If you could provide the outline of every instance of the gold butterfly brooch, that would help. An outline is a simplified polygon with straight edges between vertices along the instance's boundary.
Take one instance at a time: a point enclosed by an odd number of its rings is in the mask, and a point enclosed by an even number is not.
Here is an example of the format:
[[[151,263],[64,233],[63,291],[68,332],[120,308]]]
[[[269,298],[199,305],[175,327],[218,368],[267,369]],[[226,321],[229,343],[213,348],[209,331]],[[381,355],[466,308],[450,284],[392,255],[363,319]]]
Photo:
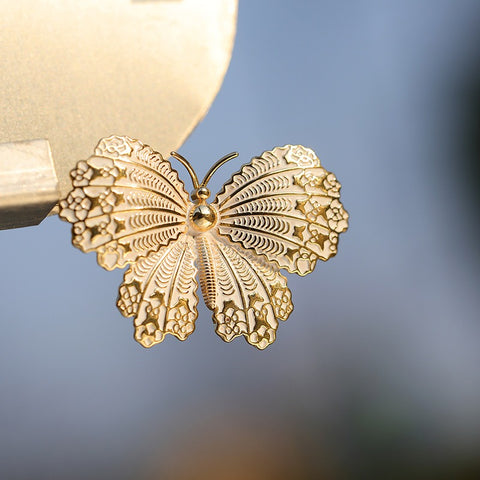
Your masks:
[[[161,342],[168,333],[184,341],[194,330],[198,303],[196,274],[198,270],[201,289],[206,306],[212,311],[217,334],[228,343],[242,334],[252,346],[263,349],[274,341],[279,320],[285,321],[293,310],[290,291],[280,269],[303,276],[312,272],[318,259],[326,261],[337,253],[338,236],[348,228],[348,215],[340,202],[340,185],[334,174],[325,170],[313,150],[297,145],[278,147],[254,158],[232,177],[212,203],[206,203],[210,195],[207,185],[216,169],[239,154],[233,153],[219,159],[200,183],[189,162],[175,151],[171,154],[185,166],[191,177],[194,189],[190,196],[170,163],[150,147],[128,137],[113,136],[100,140],[92,158],[79,162],[71,174],[73,188],[68,197],[60,202],[60,217],[72,223],[73,245],[85,252],[96,251],[98,264],[108,270],[129,266],[119,290],[117,305],[123,316],[134,317],[135,339],[146,348]]]

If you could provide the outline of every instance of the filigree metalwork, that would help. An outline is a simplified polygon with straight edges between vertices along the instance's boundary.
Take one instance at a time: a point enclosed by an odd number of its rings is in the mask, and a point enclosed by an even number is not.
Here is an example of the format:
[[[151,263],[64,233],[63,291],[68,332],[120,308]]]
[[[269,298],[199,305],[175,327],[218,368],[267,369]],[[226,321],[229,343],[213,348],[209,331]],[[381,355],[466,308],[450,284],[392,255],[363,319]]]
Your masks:
[[[266,258],[270,262],[274,262],[291,273],[306,275],[313,270],[318,259],[326,261],[337,253],[338,234],[348,229],[348,215],[338,200],[340,185],[333,174],[326,171],[313,151],[305,147],[287,145],[264,153],[247,164],[226,185],[213,203],[219,214],[218,233]]]
[[[206,203],[210,193],[206,185],[218,168],[238,154],[232,153],[220,159],[200,182],[188,161],[176,152],[171,152],[188,170],[194,186],[190,199],[177,173],[161,155],[139,141],[126,137],[113,136],[101,140],[92,157],[79,163],[71,173],[73,189],[60,204],[60,217],[72,223],[73,244],[85,252],[96,251],[98,263],[108,270],[129,265],[120,288],[117,305],[124,317],[134,316],[135,339],[147,348],[161,342],[168,333],[184,341],[194,330],[198,304],[196,275],[198,268],[201,290],[207,307],[212,310],[217,335],[228,342],[241,335],[253,346],[263,350],[274,341],[279,320],[286,321],[293,308],[286,278],[280,272],[281,268],[300,275],[311,273],[318,259],[326,261],[337,253],[338,236],[348,228],[348,215],[340,202],[340,185],[334,174],[326,171],[313,151],[300,145],[278,147],[255,158],[235,174],[212,204]]]

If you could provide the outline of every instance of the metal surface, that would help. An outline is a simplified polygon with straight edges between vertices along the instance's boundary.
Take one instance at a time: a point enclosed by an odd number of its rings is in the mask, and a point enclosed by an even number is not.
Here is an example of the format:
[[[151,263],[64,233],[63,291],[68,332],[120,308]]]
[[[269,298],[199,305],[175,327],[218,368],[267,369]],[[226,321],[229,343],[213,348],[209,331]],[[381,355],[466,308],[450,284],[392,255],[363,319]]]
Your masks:
[[[48,142],[44,140],[35,140],[31,141],[0,144],[0,229],[37,225],[42,221],[58,200],[59,192],[57,179]]]
[[[70,188],[68,173],[79,159],[88,157],[91,147],[100,137],[122,132],[141,137],[157,145],[164,154],[178,148],[205,114],[219,89],[230,60],[236,25],[237,0],[179,0],[175,1],[147,0],[0,0],[0,143],[40,138],[49,140],[60,185],[60,193],[63,198]]]
[[[264,349],[274,341],[279,320],[286,320],[293,309],[286,278],[280,272],[280,268],[303,276],[312,272],[318,260],[327,260],[336,254],[339,235],[348,228],[348,215],[340,202],[340,185],[334,174],[326,171],[313,151],[299,145],[278,147],[255,158],[234,175],[214,201],[208,205],[208,180],[223,163],[236,157],[235,153],[225,156],[215,164],[201,184],[187,160],[176,154],[191,175],[194,189],[190,197],[177,173],[161,155],[139,141],[126,137],[114,136],[100,140],[93,157],[79,163],[71,173],[73,188],[68,197],[60,202],[60,217],[72,223],[73,245],[85,252],[96,251],[99,265],[109,270],[131,264],[120,287],[118,305],[123,316],[134,316],[135,339],[147,348],[160,343],[168,333],[184,341],[194,330],[198,304],[196,275],[198,268],[201,290],[207,307],[212,310],[217,334],[227,342],[241,335],[256,348]]]

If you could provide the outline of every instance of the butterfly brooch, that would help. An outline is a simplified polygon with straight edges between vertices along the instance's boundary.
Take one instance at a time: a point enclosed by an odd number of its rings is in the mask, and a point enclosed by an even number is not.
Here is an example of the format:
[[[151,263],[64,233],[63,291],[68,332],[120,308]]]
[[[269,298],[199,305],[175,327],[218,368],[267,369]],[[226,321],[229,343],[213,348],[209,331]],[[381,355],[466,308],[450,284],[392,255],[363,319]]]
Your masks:
[[[206,202],[210,195],[207,184],[218,168],[239,154],[233,152],[216,162],[201,182],[186,159],[176,152],[171,153],[189,172],[194,188],[190,196],[170,163],[150,147],[128,137],[113,136],[100,140],[92,158],[79,162],[71,174],[73,189],[60,204],[60,217],[72,223],[72,244],[84,252],[96,251],[98,264],[108,270],[129,266],[119,290],[117,305],[123,316],[134,317],[135,339],[146,348],[160,343],[168,333],[183,341],[194,331],[197,315],[197,274],[206,306],[212,311],[216,332],[227,343],[242,334],[251,345],[263,350],[274,341],[279,320],[285,321],[293,310],[290,291],[280,269],[303,276],[312,272],[318,259],[326,261],[337,253],[338,236],[348,228],[348,215],[339,200],[341,187],[334,174],[325,170],[313,150],[297,145],[277,147],[254,158],[232,177],[212,203]]]

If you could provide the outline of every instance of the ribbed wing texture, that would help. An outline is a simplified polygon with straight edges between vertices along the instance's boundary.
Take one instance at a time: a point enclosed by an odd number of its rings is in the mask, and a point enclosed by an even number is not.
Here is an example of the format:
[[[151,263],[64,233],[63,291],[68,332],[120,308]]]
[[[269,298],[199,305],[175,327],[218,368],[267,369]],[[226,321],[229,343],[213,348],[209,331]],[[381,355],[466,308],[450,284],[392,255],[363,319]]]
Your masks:
[[[217,197],[214,204],[219,213],[218,233],[265,258],[290,272],[305,275],[313,270],[318,259],[327,260],[336,254],[339,233],[344,232],[348,226],[348,215],[339,200],[340,194],[340,185],[334,174],[328,172],[321,166],[318,158],[312,150],[298,145],[288,145],[265,152],[259,157],[254,158],[236,174]]]
[[[222,238],[217,238],[210,234],[196,236],[200,271],[200,281],[205,302],[214,313],[213,318],[216,328],[216,333],[228,343],[238,336],[243,335],[249,343],[260,349],[264,349],[274,341],[279,320],[286,320],[293,309],[290,293],[285,277],[280,274],[276,266],[268,265],[263,260]]]
[[[68,197],[60,202],[60,217],[72,223],[73,244],[84,252],[96,251],[98,263],[108,270],[124,266],[170,242],[186,231],[186,222],[188,195],[182,183],[168,161],[164,160],[161,155],[139,141],[126,137],[113,136],[101,140],[96,148],[94,156],[85,161],[81,161],[71,173],[73,188]]]
[[[198,302],[196,292],[198,285],[195,279],[197,271],[195,264],[196,252],[194,239],[188,235],[181,235],[179,239],[162,248],[146,257],[141,258],[126,271],[124,281],[120,287],[117,305],[123,315],[127,317],[134,316],[135,339],[145,347],[150,347],[161,342],[167,334],[171,334],[184,341],[195,329],[195,321],[198,315],[196,307]]]

